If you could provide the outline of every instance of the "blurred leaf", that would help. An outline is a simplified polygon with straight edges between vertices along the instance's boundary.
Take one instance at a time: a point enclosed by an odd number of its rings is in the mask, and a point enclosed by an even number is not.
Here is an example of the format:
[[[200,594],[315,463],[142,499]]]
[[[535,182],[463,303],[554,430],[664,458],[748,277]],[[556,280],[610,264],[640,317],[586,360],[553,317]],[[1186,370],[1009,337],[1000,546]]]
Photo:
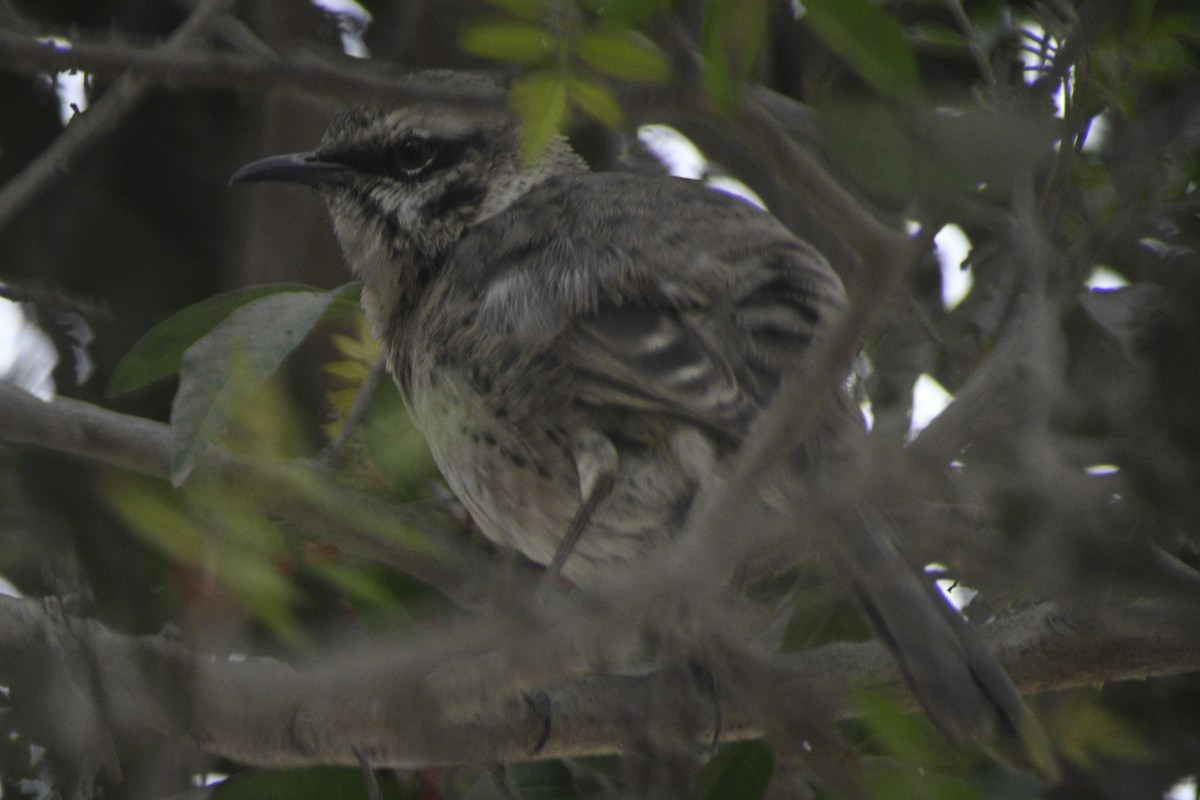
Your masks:
[[[671,8],[671,0],[579,0],[579,5],[595,14],[606,22],[625,27],[639,27]]]
[[[706,763],[697,776],[695,796],[704,800],[723,800],[727,798],[737,798],[741,800],[754,800],[763,796],[774,771],[774,757],[769,745],[760,741],[746,741],[725,745]]]
[[[573,43],[574,50],[582,60],[597,70],[615,78],[637,82],[664,83],[670,79],[672,71],[669,59],[653,42],[638,32],[623,28],[587,29],[577,37]]]
[[[1200,12],[1190,12],[1180,11],[1164,15],[1154,23],[1151,33],[1157,36],[1173,36],[1190,40],[1194,43],[1200,44]]]
[[[969,57],[969,50],[966,41],[961,32],[947,25],[931,21],[922,21],[909,26],[907,32],[908,39],[913,47],[934,55],[949,56]]]
[[[348,358],[356,360],[368,365],[373,364],[379,354],[380,348],[378,341],[371,332],[365,318],[360,313],[357,324],[356,335],[352,337],[344,334],[333,334],[331,340],[336,349]]]
[[[927,769],[922,766],[880,758],[870,758],[862,760],[863,772],[863,783],[871,800],[910,800],[915,797],[924,800],[985,800],[985,793],[961,778],[951,776]],[[1030,798],[1039,797],[1039,793],[1028,792],[1023,794],[997,795],[992,796],[1026,797]]]
[[[915,195],[921,178],[931,178],[921,172],[924,166],[919,155],[918,144],[906,128],[896,109],[882,102],[859,102],[822,106],[819,120],[834,163],[861,190],[867,193],[870,199],[886,208],[897,209],[906,207]]]
[[[906,41],[904,31],[898,22],[868,0],[805,0],[803,20],[869,85],[882,95],[899,100],[913,99],[920,91],[919,73],[916,60]]]
[[[560,761],[543,761],[513,765],[508,771],[510,782],[516,787],[518,796],[524,800],[580,800],[580,796],[575,787],[572,775]]]
[[[303,340],[325,313],[336,296],[345,291],[344,287],[327,292],[298,292],[269,295],[238,308],[185,352],[182,361],[180,384],[172,406],[171,423],[174,433],[174,450],[171,469],[173,483],[177,486],[184,481],[205,449],[222,432],[237,409]]]
[[[567,116],[567,89],[565,79],[557,73],[544,71],[528,74],[514,82],[509,93],[510,104],[522,116],[521,145],[523,159],[528,163],[536,159],[554,136],[558,135],[565,124]]]
[[[459,42],[463,50],[480,58],[509,63],[531,64],[545,61],[560,46],[560,40],[551,30],[539,25],[510,22],[473,23],[462,32]]]
[[[372,464],[384,475],[392,486],[403,490],[416,488],[436,470],[426,438],[412,420],[394,387],[385,385],[380,387],[370,412],[363,424],[363,442],[365,451]]]
[[[106,390],[109,397],[129,392],[178,372],[184,351],[237,309],[260,298],[274,294],[298,292],[312,292],[317,290],[306,285],[281,283],[249,287],[244,289],[214,296],[179,311],[156,325],[141,337],[125,355],[115,369]]]
[[[732,109],[741,83],[748,77],[756,62],[766,35],[767,4],[762,0],[715,0],[706,6],[702,36],[702,53],[704,57],[704,83],[710,98],[718,109],[725,111]]]
[[[340,590],[354,603],[372,609],[386,609],[394,607],[396,603],[395,597],[370,573],[354,566],[335,562],[318,563],[311,558],[305,567],[305,572]]]
[[[522,20],[531,21],[541,18],[555,0],[486,0],[491,5],[497,7]]]
[[[352,405],[358,394],[358,387],[349,387],[349,388],[332,391],[326,394],[331,404],[338,408],[349,409]],[[339,419],[337,426],[326,434],[331,438],[336,437],[341,423]]]
[[[279,570],[277,562],[283,550],[277,531],[255,506],[254,500],[237,491],[210,486],[183,494],[171,492],[162,484],[122,474],[109,479],[104,489],[107,500],[119,517],[146,542],[174,561],[194,567],[211,576],[245,609],[283,638],[291,640],[298,636],[298,627],[290,608],[296,594],[290,582]]]
[[[346,416],[356,400],[361,386],[368,376],[379,356],[380,345],[371,332],[364,315],[360,313],[355,317],[355,337],[344,334],[333,334],[331,340],[337,351],[346,357],[341,360],[328,362],[322,365],[324,371],[333,378],[350,383],[348,388],[334,388],[327,392],[327,399],[333,412],[330,419],[322,425],[322,430],[330,440],[337,438],[342,431]]]
[[[568,83],[569,95],[572,102],[588,114],[609,127],[616,128],[622,124],[623,113],[615,97],[607,86],[600,82],[578,77],[571,77]]]
[[[908,764],[933,769],[945,768],[954,764],[955,759],[945,740],[925,716],[907,712],[901,708],[894,698],[878,690],[860,689],[852,692],[853,701],[863,713],[862,720],[889,754]]]
[[[1051,731],[1051,738],[1061,756],[1082,769],[1093,768],[1099,759],[1118,759],[1124,761],[1148,761],[1156,755],[1142,737],[1129,722],[1102,706],[1095,694],[1079,690],[1068,695],[1046,719],[1047,726]]]
[[[1139,47],[1129,49],[1129,62],[1136,72],[1138,79],[1160,81],[1196,72],[1196,62],[1194,53],[1175,35],[1156,35],[1143,40]]]
[[[819,121],[835,165],[874,202],[894,210],[905,208],[916,196],[944,202],[947,195],[979,196],[981,189],[1002,197],[1010,190],[1014,176],[1026,170],[1036,171],[1053,157],[1053,142],[1060,134],[1060,121],[1048,114],[941,108],[916,113],[885,100],[822,104]]]
[[[306,421],[292,400],[293,399],[279,375],[271,375],[236,409],[222,437],[222,444],[231,450],[259,458],[283,460],[307,456],[311,449],[307,437]]]
[[[333,362],[328,362],[322,365],[322,369],[330,376],[357,383],[363,381],[369,373],[369,368],[359,361],[344,360]]]

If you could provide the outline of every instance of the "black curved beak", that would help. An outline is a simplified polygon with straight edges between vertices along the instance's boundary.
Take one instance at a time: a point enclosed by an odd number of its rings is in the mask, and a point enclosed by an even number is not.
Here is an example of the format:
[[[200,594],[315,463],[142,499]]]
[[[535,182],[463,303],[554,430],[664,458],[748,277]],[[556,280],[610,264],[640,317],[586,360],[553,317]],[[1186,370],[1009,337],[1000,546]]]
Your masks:
[[[298,153],[270,157],[253,162],[242,167],[233,174],[229,181],[229,185],[245,182],[276,181],[295,182],[314,187],[340,183],[350,179],[354,170],[347,165],[324,160],[316,153]]]

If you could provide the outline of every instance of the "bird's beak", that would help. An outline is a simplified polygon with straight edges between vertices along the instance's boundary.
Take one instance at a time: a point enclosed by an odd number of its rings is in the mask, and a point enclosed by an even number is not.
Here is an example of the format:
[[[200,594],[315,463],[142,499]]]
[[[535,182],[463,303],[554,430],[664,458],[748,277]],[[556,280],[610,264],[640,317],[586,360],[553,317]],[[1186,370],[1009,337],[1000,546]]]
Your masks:
[[[299,153],[270,157],[250,163],[237,170],[229,180],[230,184],[259,181],[282,181],[302,183],[313,187],[340,183],[349,179],[352,174],[352,168],[345,164],[324,160],[316,153]]]

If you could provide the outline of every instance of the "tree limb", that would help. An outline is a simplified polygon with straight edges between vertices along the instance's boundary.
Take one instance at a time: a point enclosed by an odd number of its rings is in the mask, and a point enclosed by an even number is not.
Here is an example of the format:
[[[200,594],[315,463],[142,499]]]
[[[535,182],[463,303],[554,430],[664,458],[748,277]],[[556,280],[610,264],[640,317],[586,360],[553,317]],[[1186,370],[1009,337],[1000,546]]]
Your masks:
[[[188,50],[75,40],[69,48],[55,47],[31,36],[0,28],[0,70],[32,76],[61,71],[78,70],[101,77],[131,76],[144,85],[179,88],[268,91],[286,88],[298,88],[347,102],[352,99],[403,102],[435,99],[466,104],[496,102],[490,95],[465,89],[449,89],[423,90],[419,82],[398,80],[406,75],[405,71],[375,61],[363,65],[349,58],[335,62],[333,54],[312,54],[283,58],[271,58],[257,50],[252,54],[193,49]]]
[[[243,491],[256,493],[266,510],[294,524],[310,535],[330,542],[350,553],[377,561],[425,583],[466,608],[478,608],[491,600],[493,584],[486,576],[496,574],[495,562],[467,545],[460,526],[435,511],[417,504],[398,507],[337,486],[332,476],[311,463],[273,464],[252,460],[213,446],[198,464],[194,482],[217,481],[238,485]],[[64,398],[43,402],[11,384],[0,383],[0,441],[40,447],[168,481],[173,437],[169,425],[107,410],[91,404]],[[515,565],[507,578],[534,582],[535,568]]]
[[[627,726],[644,718],[653,675],[564,675],[546,682],[542,690],[549,703],[550,736],[535,753],[547,722],[521,691],[510,691],[501,638],[482,648],[474,631],[455,630],[417,647],[357,648],[303,669],[264,657],[233,661],[193,654],[177,642],[161,637],[127,637],[92,621],[60,618],[35,601],[0,598],[0,679],[19,696],[31,678],[19,669],[23,659],[81,640],[91,649],[111,728],[117,738],[152,732],[246,764],[275,767],[327,764],[356,765],[362,754],[376,767],[412,767],[461,762],[499,762],[618,753],[624,751]],[[1200,670],[1200,642],[1189,629],[1195,607],[1161,601],[1147,601],[1121,607],[1079,610],[1049,603],[982,628],[980,632],[1024,691],[1037,692]],[[880,687],[906,698],[897,669],[881,644],[833,644],[792,655],[746,659],[741,668],[769,681],[774,691],[762,703],[779,703],[801,691],[840,696],[847,687]],[[721,738],[727,741],[761,736],[761,712],[722,698]],[[455,665],[465,663],[480,671],[479,680],[463,682]],[[836,716],[854,716],[854,710],[843,703]]]
[[[92,108],[69,123],[54,142],[30,162],[0,190],[0,229],[4,229],[18,211],[68,173],[74,160],[113,128],[140,100],[151,84],[123,70],[121,76]],[[206,32],[211,21],[231,8],[236,0],[204,0],[156,52],[168,55],[192,44]],[[62,52],[57,45],[43,42],[36,38],[0,31],[0,61],[4,61],[22,49],[49,52]]]

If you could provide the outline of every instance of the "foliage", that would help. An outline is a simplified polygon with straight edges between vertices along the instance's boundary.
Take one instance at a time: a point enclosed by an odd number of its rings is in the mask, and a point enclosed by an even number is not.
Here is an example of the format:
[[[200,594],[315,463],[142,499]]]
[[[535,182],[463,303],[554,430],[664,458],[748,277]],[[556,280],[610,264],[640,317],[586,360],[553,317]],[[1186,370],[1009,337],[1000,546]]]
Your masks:
[[[523,152],[532,161],[550,139],[565,130],[569,109],[575,107],[612,128],[622,125],[622,112],[609,84],[609,79],[646,83],[663,83],[671,77],[671,67],[665,55],[650,39],[631,26],[661,11],[661,3],[579,3],[554,0],[496,0],[492,3],[515,20],[480,19],[472,22],[463,29],[459,44],[465,51],[479,58],[523,66],[522,74],[513,81],[509,101],[527,122],[523,130]]]
[[[878,481],[897,490],[896,516],[984,591],[969,615],[986,619],[1053,597],[1088,606],[1194,589],[1200,510],[1200,261],[1199,15],[1185,2],[923,2],[716,0],[694,4],[621,0],[491,0],[464,19],[445,7],[426,12],[454,32],[436,40],[434,64],[502,65],[512,75],[508,102],[524,118],[524,152],[530,158],[559,133],[575,133],[584,147],[592,121],[614,129],[664,113],[693,121],[718,167],[746,166],[780,217],[827,250],[858,297],[875,277],[871,267],[832,255],[857,247],[836,224],[813,225],[801,207],[818,201],[789,186],[766,138],[736,127],[763,85],[805,105],[780,124],[842,183],[896,229],[909,220],[928,237],[952,223],[966,231],[974,287],[956,308],[941,302],[942,273],[932,255],[917,263],[865,342],[862,382],[880,441],[906,439],[915,377],[930,374],[961,400],[971,420],[947,416],[909,448],[956,464],[933,478],[881,471]],[[449,507],[427,451],[390,384],[370,393],[365,419],[351,415],[379,354],[346,286],[326,291],[295,282],[241,287],[256,270],[224,274],[215,266],[236,263],[242,242],[230,206],[248,202],[227,192],[223,178],[249,150],[245,105],[185,88],[148,106],[82,175],[3,231],[4,269],[28,269],[105,300],[113,309],[98,355],[110,395],[143,416],[169,416],[174,438],[172,484],[7,448],[0,453],[0,562],[26,592],[92,598],[85,614],[137,632],[186,621],[189,644],[213,639],[236,649],[289,656],[321,649],[327,630],[438,628],[443,610],[433,593],[280,518],[265,490],[202,479],[204,454],[218,451],[275,463],[311,458],[350,427],[348,464],[286,489],[328,511],[330,485],[397,502],[424,499]],[[1093,797],[1122,785],[1127,796],[1158,796],[1200,761],[1195,675],[1069,691],[1037,700],[1065,776],[1052,791],[1027,773],[949,746],[925,719],[870,691],[856,696],[859,718],[840,727],[838,766],[872,797]],[[802,732],[773,730],[767,739],[690,748],[677,774],[678,751],[629,748],[636,759],[533,760],[500,770],[430,766],[381,777],[386,797],[611,797],[665,790],[663,773],[686,780],[690,796],[758,798],[821,782],[795,754],[812,745]],[[779,617],[762,637],[784,653],[862,635],[863,623],[827,588],[789,574],[787,586],[771,586]],[[234,774],[217,796],[349,796],[367,792],[358,769],[259,772],[226,763]],[[0,121],[4,177],[59,133],[32,81],[13,75],[0,88],[12,112]],[[37,786],[70,794],[62,769],[29,756],[32,729],[15,723],[0,756],[4,793]],[[167,796],[186,787],[153,769],[154,748],[137,741],[124,753],[128,797]],[[112,2],[83,13],[68,3],[25,9],[47,26],[103,26],[134,7]],[[348,528],[385,529],[408,549],[436,555],[432,537],[394,527],[365,505],[335,510]],[[1100,294],[1085,285],[1098,266],[1120,274],[1129,285]],[[718,699],[746,703],[752,689],[717,682]],[[666,730],[675,706],[664,700],[653,723]],[[309,248],[289,210],[283,230]],[[314,283],[338,286],[345,278],[331,268]],[[178,372],[173,402],[157,393]],[[681,111],[663,99],[676,94],[694,104]],[[703,94],[689,90],[694,57]],[[380,51],[404,32],[378,33]],[[146,30],[166,24],[146,11]]]

